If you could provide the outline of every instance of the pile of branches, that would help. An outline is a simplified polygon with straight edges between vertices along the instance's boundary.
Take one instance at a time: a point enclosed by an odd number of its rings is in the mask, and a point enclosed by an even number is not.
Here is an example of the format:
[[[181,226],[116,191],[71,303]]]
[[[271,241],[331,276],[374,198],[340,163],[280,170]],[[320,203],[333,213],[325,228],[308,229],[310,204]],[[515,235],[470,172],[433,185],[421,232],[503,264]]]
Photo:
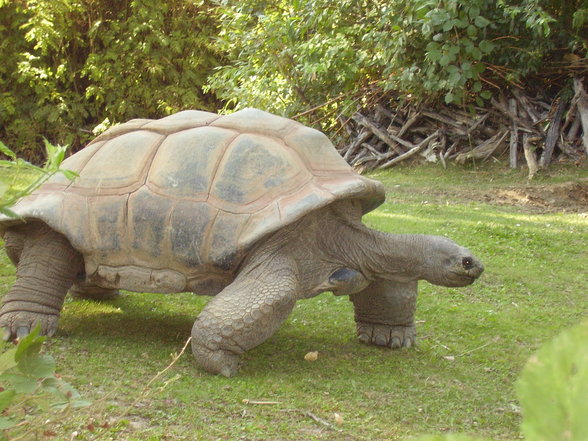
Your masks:
[[[346,161],[360,170],[384,169],[419,155],[432,162],[441,162],[444,167],[449,160],[459,163],[475,160],[484,160],[508,155],[510,167],[517,168],[524,158],[529,169],[530,178],[541,168],[547,168],[554,159],[564,157],[578,161],[588,154],[588,96],[582,79],[576,78],[574,82],[575,96],[570,100],[557,95],[553,100],[539,94],[531,98],[520,90],[515,90],[492,99],[486,107],[474,107],[466,110],[451,106],[436,108],[413,104],[396,98],[380,101],[369,108],[356,113],[343,124],[350,139],[339,151]]]

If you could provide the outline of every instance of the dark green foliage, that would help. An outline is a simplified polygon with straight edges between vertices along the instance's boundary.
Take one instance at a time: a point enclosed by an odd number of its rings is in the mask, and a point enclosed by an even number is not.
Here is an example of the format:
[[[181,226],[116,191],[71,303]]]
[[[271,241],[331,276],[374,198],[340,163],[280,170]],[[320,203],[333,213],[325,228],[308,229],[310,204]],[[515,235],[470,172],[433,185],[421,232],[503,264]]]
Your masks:
[[[434,99],[457,104],[476,102],[481,104],[500,88],[518,82],[530,74],[543,73],[546,62],[560,63],[566,55],[586,57],[588,0],[558,2],[545,0],[501,1],[475,0],[466,2],[454,0],[404,0],[360,2],[349,0],[334,3],[327,0],[311,0],[267,2],[259,0],[246,0],[238,2],[222,2],[220,46],[226,53],[231,63],[219,69],[210,80],[210,86],[231,105],[246,106],[257,105],[267,109],[291,115],[327,102],[326,110],[342,113],[358,104],[370,104],[370,94],[390,90],[419,99]]]
[[[211,109],[215,100],[203,93],[202,86],[211,70],[217,63],[210,44],[216,32],[209,3],[205,1],[174,0],[165,2],[145,0],[74,2],[70,0],[0,0],[0,139],[13,146],[18,155],[39,159],[38,147],[43,136],[55,143],[71,144],[78,147],[93,136],[91,130],[102,121],[105,126],[137,117],[160,117],[185,108]]]
[[[588,46],[588,0],[468,0],[385,0],[357,1],[301,0],[289,1],[243,0],[238,2],[203,0],[139,0],[76,2],[69,0],[0,0],[0,140],[12,145],[20,155],[39,160],[42,136],[54,143],[74,145],[74,151],[93,136],[92,130],[137,117],[158,117],[187,108],[212,110],[224,103],[228,108],[252,106],[290,116],[321,106],[315,117],[329,123],[361,106],[371,105],[388,90],[403,98],[434,101],[451,104],[483,104],[496,92],[512,84],[543,90],[554,84],[557,92],[566,85],[566,74],[581,72]]]

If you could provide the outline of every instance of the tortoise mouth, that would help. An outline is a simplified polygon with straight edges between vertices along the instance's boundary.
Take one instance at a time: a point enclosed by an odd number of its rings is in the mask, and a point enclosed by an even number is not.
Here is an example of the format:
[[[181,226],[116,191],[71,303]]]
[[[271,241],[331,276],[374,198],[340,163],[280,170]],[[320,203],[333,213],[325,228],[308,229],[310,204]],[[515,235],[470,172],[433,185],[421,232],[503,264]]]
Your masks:
[[[460,287],[469,285],[473,283],[477,278],[477,276],[475,276],[461,272],[452,271],[447,279],[447,286],[454,287]]]

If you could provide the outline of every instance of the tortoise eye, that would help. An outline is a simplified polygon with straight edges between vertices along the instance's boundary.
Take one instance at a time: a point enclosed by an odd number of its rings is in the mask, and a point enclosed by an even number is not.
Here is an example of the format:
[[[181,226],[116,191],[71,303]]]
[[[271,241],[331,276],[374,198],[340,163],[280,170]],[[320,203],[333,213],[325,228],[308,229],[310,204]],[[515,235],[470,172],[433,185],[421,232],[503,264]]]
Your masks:
[[[465,269],[471,269],[473,266],[473,262],[472,258],[468,257],[466,257],[462,259],[462,264]]]

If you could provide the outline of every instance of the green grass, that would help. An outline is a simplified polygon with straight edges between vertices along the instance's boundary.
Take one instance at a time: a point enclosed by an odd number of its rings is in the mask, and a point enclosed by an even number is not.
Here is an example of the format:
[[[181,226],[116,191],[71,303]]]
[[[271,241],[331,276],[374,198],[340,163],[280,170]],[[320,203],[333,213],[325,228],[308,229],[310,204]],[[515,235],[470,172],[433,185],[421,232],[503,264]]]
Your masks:
[[[122,410],[136,401],[146,384],[171,362],[171,353],[178,353],[189,336],[193,321],[208,299],[187,294],[166,295],[126,293],[116,301],[101,303],[66,300],[58,334],[45,345],[57,361],[58,371],[95,405],[54,426],[58,439],[70,439],[72,431],[78,431],[77,440],[396,440],[436,432],[465,432],[484,439],[511,440],[520,438],[520,414],[514,384],[528,357],[545,342],[587,316],[588,304],[586,293],[586,263],[588,259],[588,218],[581,213],[544,212],[520,206],[498,205],[478,201],[481,194],[508,187],[551,186],[588,176],[587,170],[558,167],[532,184],[526,184],[523,171],[506,171],[496,166],[486,169],[427,166],[398,168],[373,175],[385,184],[390,201],[366,217],[367,225],[390,232],[446,235],[474,251],[486,265],[486,273],[474,285],[456,290],[421,283],[417,314],[420,343],[417,349],[390,351],[361,345],[355,340],[352,306],[348,299],[327,294],[298,303],[292,315],[273,337],[244,356],[245,364],[238,377],[227,379],[206,374],[197,368],[188,350],[171,369],[149,387],[149,395],[141,399],[119,419]],[[14,279],[14,269],[3,254],[0,261],[0,293],[6,292]],[[318,361],[308,362],[303,358],[308,351],[319,351]],[[268,401],[276,404],[251,404],[251,401]],[[344,419],[336,423],[335,412]]]

